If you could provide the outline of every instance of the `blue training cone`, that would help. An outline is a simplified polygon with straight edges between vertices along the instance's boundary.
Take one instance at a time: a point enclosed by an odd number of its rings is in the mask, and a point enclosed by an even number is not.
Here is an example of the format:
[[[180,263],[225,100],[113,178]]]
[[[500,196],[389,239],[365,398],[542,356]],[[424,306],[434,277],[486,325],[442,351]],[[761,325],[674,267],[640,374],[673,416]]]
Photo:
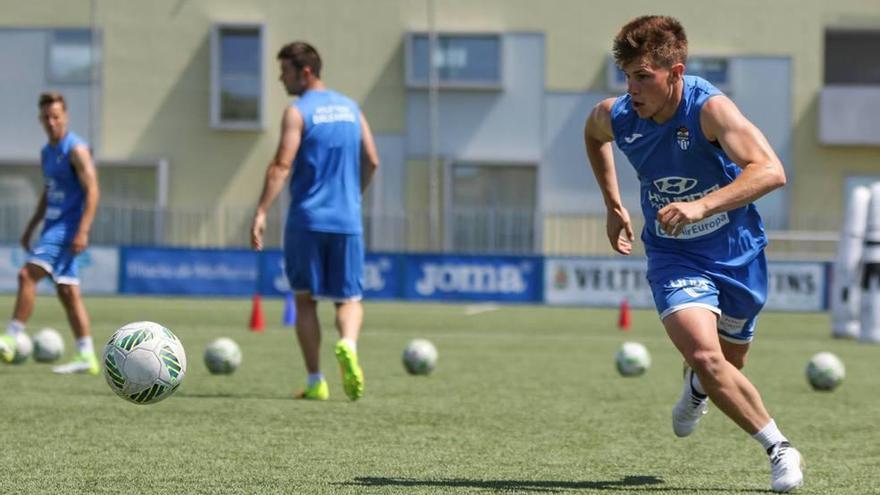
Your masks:
[[[288,292],[286,295],[284,309],[282,319],[282,326],[295,326],[296,316],[296,309],[292,293]]]

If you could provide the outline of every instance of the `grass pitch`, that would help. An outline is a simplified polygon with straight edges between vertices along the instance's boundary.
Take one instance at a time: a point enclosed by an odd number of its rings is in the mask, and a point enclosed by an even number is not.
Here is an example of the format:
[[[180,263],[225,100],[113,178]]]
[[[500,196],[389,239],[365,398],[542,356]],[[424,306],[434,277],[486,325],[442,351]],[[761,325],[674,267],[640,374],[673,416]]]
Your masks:
[[[129,321],[152,319],[169,327],[183,340],[189,363],[185,382],[174,396],[156,405],[138,406],[116,398],[101,376],[56,376],[40,363],[0,367],[0,493],[175,493],[429,494],[520,493],[768,493],[769,469],[761,447],[712,406],[694,436],[679,440],[671,433],[670,410],[680,390],[681,361],[652,311],[634,311],[632,331],[617,331],[615,311],[511,305],[469,316],[466,305],[367,303],[365,328],[358,348],[366,374],[366,398],[352,404],[345,398],[332,354],[332,307],[322,304],[321,315],[325,324],[322,360],[331,388],[331,400],[322,404],[289,398],[306,380],[293,329],[281,327],[281,301],[263,301],[268,327],[262,335],[245,329],[251,302],[240,299],[87,298],[99,350],[114,329]],[[802,452],[807,463],[805,494],[880,494],[880,393],[880,347],[830,339],[828,315],[767,313],[759,321],[758,335],[746,368],[780,427]],[[806,383],[804,369],[809,356],[824,349],[835,353],[847,364],[847,381],[833,393],[813,392]],[[231,337],[243,347],[243,367],[231,376],[210,376],[201,360],[206,343],[219,336]],[[416,336],[433,340],[440,353],[437,370],[429,377],[408,377],[400,363],[403,346]],[[640,378],[622,378],[614,371],[613,355],[624,340],[642,341],[652,354],[653,367]],[[72,339],[58,302],[43,295],[28,328],[30,334],[47,325],[62,331],[71,357]],[[11,309],[13,298],[3,295],[0,305]]]

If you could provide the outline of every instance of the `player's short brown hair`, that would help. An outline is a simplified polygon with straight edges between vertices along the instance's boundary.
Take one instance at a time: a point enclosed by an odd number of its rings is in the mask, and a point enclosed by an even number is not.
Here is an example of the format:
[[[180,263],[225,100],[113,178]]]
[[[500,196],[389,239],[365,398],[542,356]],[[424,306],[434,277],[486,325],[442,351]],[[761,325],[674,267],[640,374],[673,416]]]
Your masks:
[[[51,92],[45,92],[40,94],[38,102],[38,108],[41,109],[45,106],[50,105],[54,103],[61,103],[62,107],[66,110],[66,102],[62,94],[53,91]]]
[[[686,63],[688,52],[688,43],[685,31],[680,22],[675,17],[650,15],[635,18],[622,27],[613,40],[613,55],[617,66],[622,67],[634,61],[647,57],[648,61],[655,66],[668,68],[677,63]]]
[[[289,60],[296,68],[301,69],[305,67],[310,67],[315,77],[320,78],[322,64],[320,56],[315,48],[306,42],[300,41],[296,41],[283,46],[279,51],[277,55],[277,60]]]

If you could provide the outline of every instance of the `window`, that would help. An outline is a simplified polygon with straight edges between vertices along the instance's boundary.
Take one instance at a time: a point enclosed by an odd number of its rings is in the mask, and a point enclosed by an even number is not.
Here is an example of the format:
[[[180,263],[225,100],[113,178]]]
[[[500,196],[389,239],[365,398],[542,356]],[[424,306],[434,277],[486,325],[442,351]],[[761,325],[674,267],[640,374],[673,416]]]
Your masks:
[[[535,249],[536,167],[527,165],[488,165],[454,164],[451,171],[451,207],[447,211],[447,230],[451,235],[451,248],[457,252],[530,253]]]
[[[240,25],[222,24],[214,26],[211,39],[212,60],[211,101],[211,125],[216,128],[249,130],[262,129],[264,125],[264,98],[263,91],[264,69],[264,30],[262,25]]]
[[[729,78],[728,76],[729,64],[727,57],[717,57],[695,56],[688,58],[685,73],[688,75],[699,76],[711,83],[719,89],[726,92],[729,91]],[[614,61],[613,57],[609,57],[607,70],[608,76],[608,84],[609,90],[622,92],[627,90],[625,73],[617,67]]]
[[[827,30],[825,34],[825,68],[824,81],[826,85],[880,85],[880,30]]]
[[[500,89],[502,85],[501,60],[502,42],[499,34],[437,34],[437,50],[432,58],[440,87],[487,89]],[[409,33],[406,40],[407,61],[406,80],[408,87],[428,87],[430,73],[429,56],[430,39],[428,33]]]
[[[92,81],[93,67],[98,67],[100,50],[93,50],[92,32],[87,29],[56,29],[49,31],[47,80],[51,84],[88,84]]]

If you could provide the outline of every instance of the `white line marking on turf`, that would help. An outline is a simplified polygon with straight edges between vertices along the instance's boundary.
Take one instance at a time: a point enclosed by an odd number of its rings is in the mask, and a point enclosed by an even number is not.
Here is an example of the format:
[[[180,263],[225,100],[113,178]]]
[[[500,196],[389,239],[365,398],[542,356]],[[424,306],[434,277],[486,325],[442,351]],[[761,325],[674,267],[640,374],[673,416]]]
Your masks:
[[[470,305],[465,307],[464,314],[467,316],[471,316],[482,313],[495,311],[501,308],[497,305],[493,304],[479,304],[477,305]]]

